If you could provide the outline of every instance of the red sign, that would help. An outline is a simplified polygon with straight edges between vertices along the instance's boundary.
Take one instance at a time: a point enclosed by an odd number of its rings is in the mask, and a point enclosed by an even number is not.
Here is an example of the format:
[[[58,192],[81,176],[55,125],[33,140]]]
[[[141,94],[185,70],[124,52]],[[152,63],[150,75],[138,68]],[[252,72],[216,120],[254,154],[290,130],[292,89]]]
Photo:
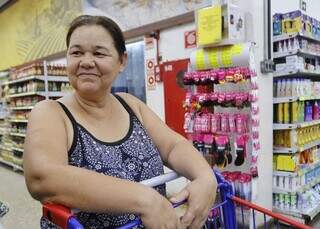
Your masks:
[[[185,47],[186,49],[191,48],[197,47],[196,46],[196,31],[194,30],[190,31],[188,31],[184,33]]]
[[[147,86],[148,90],[154,90],[156,86],[155,77],[154,67],[155,65],[155,60],[153,59],[147,59],[146,62],[147,70],[146,68]]]

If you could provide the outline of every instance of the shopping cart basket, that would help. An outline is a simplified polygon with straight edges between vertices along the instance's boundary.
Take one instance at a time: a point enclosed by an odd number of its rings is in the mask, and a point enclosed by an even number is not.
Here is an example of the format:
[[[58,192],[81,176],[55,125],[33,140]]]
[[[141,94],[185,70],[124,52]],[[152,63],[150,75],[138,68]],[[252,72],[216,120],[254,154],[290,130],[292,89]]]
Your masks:
[[[235,196],[231,184],[224,179],[218,172],[214,172],[218,183],[218,192],[217,199],[219,199],[218,203],[212,208],[206,221],[205,228],[224,229],[241,229],[250,228],[250,220],[252,228],[257,228],[256,217],[258,213],[263,215],[263,224],[264,228],[280,228],[280,223],[287,224],[292,228],[303,229],[311,229],[311,227],[290,219],[280,214],[278,214],[242,199]],[[43,216],[55,224],[63,229],[83,229],[84,227],[80,224],[72,213],[70,209],[60,205],[50,204],[45,204],[43,207]],[[140,182],[143,184],[152,187],[171,181],[179,177],[176,173],[172,172],[147,180]],[[141,220],[135,220],[117,229],[129,229],[142,224]],[[273,219],[273,226],[269,227],[268,219]],[[177,207],[185,202],[181,202],[173,205],[173,207]]]

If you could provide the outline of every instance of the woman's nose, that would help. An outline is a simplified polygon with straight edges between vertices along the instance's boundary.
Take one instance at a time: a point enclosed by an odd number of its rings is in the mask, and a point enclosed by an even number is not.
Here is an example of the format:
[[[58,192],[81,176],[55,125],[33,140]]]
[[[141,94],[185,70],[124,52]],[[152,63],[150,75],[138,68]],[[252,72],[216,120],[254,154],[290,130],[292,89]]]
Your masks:
[[[91,68],[95,67],[95,62],[93,58],[91,58],[93,57],[89,55],[85,55],[80,61],[79,65],[81,66],[79,67],[87,68]]]

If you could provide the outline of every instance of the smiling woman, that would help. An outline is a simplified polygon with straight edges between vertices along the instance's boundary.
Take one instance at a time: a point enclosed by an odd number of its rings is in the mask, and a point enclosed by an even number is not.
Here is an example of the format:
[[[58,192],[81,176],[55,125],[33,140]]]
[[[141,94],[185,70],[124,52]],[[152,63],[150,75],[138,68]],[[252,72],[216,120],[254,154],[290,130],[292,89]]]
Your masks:
[[[81,210],[75,215],[85,228],[112,228],[120,226],[139,216],[146,228],[200,228],[204,223],[215,198],[216,181],[209,166],[192,144],[166,126],[146,105],[136,98],[126,93],[111,94],[111,86],[120,72],[124,70],[127,62],[127,55],[122,32],[116,23],[106,17],[85,15],[79,17],[71,24],[67,37],[67,72],[74,92],[56,101],[45,100],[37,104],[29,116],[27,135],[24,148],[24,169],[27,187],[32,196],[43,203],[56,203]],[[191,180],[188,186],[170,200],[165,199],[165,185],[153,188],[145,187],[137,182],[163,174],[163,163],[164,164]],[[171,204],[188,199],[188,209],[182,219],[178,218]],[[41,221],[41,228],[57,228],[44,218]]]
[[[95,93],[100,93],[101,96],[104,96],[106,91],[110,92],[112,84],[119,72],[123,71],[126,64],[127,58],[125,51],[124,44],[114,45],[114,40],[110,32],[105,29],[104,27],[96,25],[82,25],[73,31],[72,34],[67,41],[68,48],[67,57],[68,68],[67,69],[71,85],[81,94],[85,94],[87,95]],[[95,33],[95,37],[91,35]]]

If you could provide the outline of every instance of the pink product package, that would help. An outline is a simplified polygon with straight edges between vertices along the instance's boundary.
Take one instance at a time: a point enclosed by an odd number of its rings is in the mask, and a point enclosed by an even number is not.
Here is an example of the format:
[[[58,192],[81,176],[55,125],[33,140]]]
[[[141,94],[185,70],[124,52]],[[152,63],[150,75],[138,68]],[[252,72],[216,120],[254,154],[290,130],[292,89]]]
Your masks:
[[[229,114],[229,131],[233,133],[234,132],[236,132],[236,128],[235,119],[236,116],[233,114]]]
[[[213,84],[214,83],[218,81],[218,75],[216,70],[210,70],[210,74],[209,72],[210,76],[210,80]]]
[[[202,123],[202,119],[200,115],[198,114],[197,113],[195,118],[194,125],[194,130],[196,133],[200,133],[201,131]]]
[[[225,83],[225,80],[226,74],[224,70],[220,70],[217,72],[218,78],[218,80],[220,84]]]
[[[221,131],[226,133],[230,131],[229,126],[229,115],[227,114],[221,114]]]
[[[239,114],[236,117],[236,132],[239,134],[246,133],[247,131],[247,115]]]
[[[213,114],[211,117],[211,131],[212,133],[216,133],[221,130],[221,115],[219,114]]]
[[[203,113],[201,117],[201,132],[204,133],[209,133],[211,130],[211,114],[209,113]]]
[[[192,114],[188,112],[186,114],[185,112],[184,128],[185,132],[188,133],[193,133],[194,123],[194,121],[192,119]]]

